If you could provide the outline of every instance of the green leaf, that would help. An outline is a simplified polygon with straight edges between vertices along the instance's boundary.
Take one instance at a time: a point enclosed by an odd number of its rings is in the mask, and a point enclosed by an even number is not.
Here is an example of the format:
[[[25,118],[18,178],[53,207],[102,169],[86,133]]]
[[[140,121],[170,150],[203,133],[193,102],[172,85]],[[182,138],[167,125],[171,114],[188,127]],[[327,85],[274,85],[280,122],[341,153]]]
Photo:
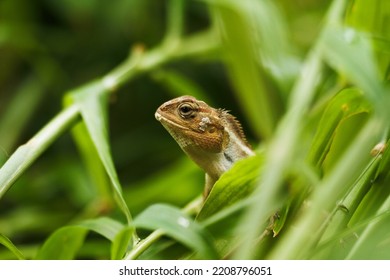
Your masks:
[[[111,250],[111,259],[114,260],[121,260],[127,251],[130,244],[131,238],[132,235],[134,231],[134,227],[124,227],[121,231],[117,233],[112,243]]]
[[[124,227],[124,225],[117,221],[107,217],[100,217],[102,218],[93,219],[84,221],[79,224],[80,227],[83,227],[96,232],[111,241],[115,241],[114,240],[117,235]]]
[[[323,232],[319,231],[321,238],[319,246],[327,245],[324,247],[325,251],[318,250],[316,258],[329,258],[330,253],[333,259],[334,258],[338,259],[345,258],[345,254],[349,251],[345,247],[346,245],[341,246],[344,240],[340,234],[352,225],[350,222],[353,218],[357,207],[361,204],[363,199],[372,186],[378,166],[380,161],[378,157],[372,160],[371,164],[367,166],[367,167],[345,196],[345,197],[340,200],[338,204],[329,215],[329,222]]]
[[[390,255],[389,253],[390,247],[389,239],[390,221],[389,208],[390,210],[390,196],[388,195],[386,199],[380,207],[374,217],[371,217],[371,220],[367,227],[365,227],[363,231],[360,235],[357,241],[348,253],[346,259],[388,259]],[[379,219],[376,219],[375,216],[379,216]],[[373,248],[377,248],[375,249],[373,253]]]
[[[350,88],[342,91],[335,96],[327,106],[322,116],[312,143],[308,157],[309,162],[319,167],[321,167],[329,154],[331,148],[336,135],[337,130],[341,123],[352,116],[360,114],[367,114],[371,112],[371,106],[366,99],[360,90],[354,88]],[[343,135],[350,141],[351,137]]]
[[[348,26],[351,26],[359,30],[364,32],[364,36],[368,37],[373,41],[378,63],[377,63],[381,71],[381,76],[389,75],[390,49],[390,29],[388,28],[388,24],[390,17],[390,2],[381,0],[354,0],[349,9],[346,18],[346,22]]]
[[[253,190],[258,177],[260,176],[261,168],[264,158],[262,154],[256,154],[256,155],[243,160],[238,161],[229,171],[225,172],[215,184],[205,202],[197,217],[197,220],[201,221],[211,216],[225,208],[236,203],[249,195]]]
[[[277,58],[286,65],[290,65],[284,53],[280,52],[281,41],[279,35],[283,38],[282,32],[275,32],[275,27],[281,27],[278,31],[282,30],[280,18],[275,7],[267,1],[251,1],[245,0],[241,1],[227,0],[225,1],[209,1],[212,3],[213,19],[221,36],[222,42],[222,50],[224,51],[226,67],[231,81],[241,102],[250,123],[253,129],[260,137],[269,138],[272,134],[278,120],[282,103],[278,92],[272,90],[266,79],[265,70],[271,69],[272,74],[278,68],[281,72],[284,67],[272,67],[278,64],[274,58]],[[272,44],[272,56],[264,48],[264,44],[268,45]],[[258,61],[262,58],[263,63],[269,65],[263,65]],[[267,15],[272,14],[276,19]],[[267,28],[271,24],[274,28]],[[287,81],[288,77],[282,77]],[[263,22],[273,18],[267,22]],[[270,44],[266,43],[269,40]],[[273,41],[275,39],[277,43]]]
[[[380,206],[390,194],[390,189],[386,186],[389,186],[390,182],[390,151],[389,147],[390,141],[389,139],[386,143],[387,147],[384,151],[383,155],[378,155],[374,160],[379,162],[379,166],[375,175],[375,178],[368,178],[373,185],[368,193],[358,207],[351,219],[349,225],[353,225],[363,220],[368,219],[375,216]]]
[[[84,242],[86,235],[89,231],[93,231],[113,242],[118,234],[124,229],[124,225],[108,217],[102,217],[100,218],[83,221],[76,225],[66,226],[57,230],[47,239],[42,247],[39,251],[36,258],[39,259],[74,259],[79,249],[80,249]]]
[[[370,41],[360,33],[353,29],[346,29],[341,27],[333,26],[326,29],[322,37],[322,41],[319,45],[327,62],[345,76],[357,86],[361,89],[373,105],[376,111],[384,115],[388,115],[389,101],[385,89],[380,80],[380,76],[376,65]]]
[[[90,177],[93,185],[97,190],[97,195],[99,195],[99,199],[105,201],[108,205],[112,205],[111,183],[108,177],[102,162],[91,138],[88,133],[87,128],[84,122],[80,122],[72,128],[72,135],[75,141],[79,151],[82,156]]]
[[[291,205],[293,200],[291,198],[291,200],[287,202],[281,210],[279,210],[277,214],[278,218],[274,220],[272,227],[273,235],[274,237],[278,235],[281,231],[285,225]]]
[[[54,118],[33,137],[25,144],[18,147],[17,149],[9,158],[0,169],[0,199],[11,186],[36,159],[46,150],[48,146],[62,134],[66,129],[77,121],[79,116],[76,106],[72,106],[61,112]]]
[[[81,247],[88,232],[88,229],[78,226],[66,226],[55,231],[46,241],[40,249],[37,254],[36,259],[41,260],[69,260],[74,259],[78,251]]]
[[[149,207],[135,218],[134,225],[137,227],[153,230],[160,229],[167,235],[199,253],[202,258],[209,259],[216,259],[219,257],[209,236],[205,230],[201,225],[194,221],[187,215],[181,212],[181,210],[172,206],[161,204],[156,204]]]
[[[132,220],[130,212],[126,204],[122,194],[122,188],[117,175],[113,162],[110,150],[107,124],[108,120],[107,116],[108,94],[101,81],[95,81],[68,94],[66,101],[74,102],[79,106],[81,114],[90,137],[104,166],[113,186],[116,202],[125,215],[129,224]]]
[[[330,148],[325,159],[323,163],[323,168],[324,174],[328,174],[331,170],[337,163],[342,156],[349,147],[351,142],[351,139],[355,139],[362,128],[369,118],[369,114],[366,112],[362,112],[357,114],[354,114],[346,118],[341,120],[336,129],[334,133],[334,137],[331,144]]]
[[[20,260],[24,260],[26,259],[22,253],[19,250],[7,237],[2,234],[0,234],[0,244],[2,244],[8,249]]]

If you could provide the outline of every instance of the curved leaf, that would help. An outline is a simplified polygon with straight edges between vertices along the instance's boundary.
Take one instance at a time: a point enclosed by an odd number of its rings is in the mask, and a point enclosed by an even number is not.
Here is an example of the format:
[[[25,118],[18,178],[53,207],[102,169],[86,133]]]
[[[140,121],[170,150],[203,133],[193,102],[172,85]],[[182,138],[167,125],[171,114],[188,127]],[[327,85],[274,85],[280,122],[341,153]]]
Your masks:
[[[78,105],[89,135],[109,177],[113,186],[114,192],[114,196],[120,208],[126,216],[129,224],[132,220],[130,212],[126,204],[122,194],[122,188],[117,175],[111,155],[108,136],[107,119],[107,113],[108,95],[106,89],[101,81],[95,81],[67,95],[66,100],[68,102],[73,102]]]
[[[117,221],[107,217],[100,217],[102,218],[93,219],[84,221],[79,224],[80,227],[83,227],[89,230],[92,230],[108,239],[108,240],[113,241],[117,235],[124,227],[124,225]]]
[[[256,154],[256,155],[243,160],[238,161],[229,171],[225,172],[215,184],[205,202],[196,219],[200,221],[211,216],[221,210],[241,200],[249,195],[253,191],[256,182],[260,174],[264,158],[262,154]]]
[[[270,138],[281,112],[281,97],[277,91],[272,92],[265,73],[271,74],[282,88],[286,89],[290,87],[292,79],[297,72],[297,61],[292,58],[290,50],[291,44],[287,39],[287,31],[277,7],[270,1],[243,1],[225,0],[223,1],[210,1],[213,5],[213,19],[221,37],[223,54],[226,59],[226,67],[231,81],[237,92],[238,99],[247,110],[245,111],[254,131],[263,138]]]
[[[194,221],[187,215],[183,213],[178,208],[163,204],[156,204],[149,207],[135,218],[134,223],[135,226],[151,230],[159,229],[169,236],[197,252],[199,252],[200,256],[207,259],[216,259],[219,257],[209,236],[205,230],[201,225]]]
[[[115,237],[121,232],[124,227],[121,223],[106,217],[83,221],[77,225],[65,226],[55,231],[46,241],[37,254],[36,259],[44,259],[49,260],[56,259],[65,260],[74,259],[77,253],[83,244],[86,236],[89,231],[93,231],[103,236],[109,240],[114,241]]]
[[[362,113],[366,114],[370,113],[372,109],[371,106],[366,99],[361,91],[355,88],[350,88],[342,91],[334,97],[328,105],[318,125],[318,129],[313,139],[313,140],[308,157],[309,162],[319,167],[322,165],[328,155],[335,137],[337,129],[343,121],[354,115],[362,114]]]

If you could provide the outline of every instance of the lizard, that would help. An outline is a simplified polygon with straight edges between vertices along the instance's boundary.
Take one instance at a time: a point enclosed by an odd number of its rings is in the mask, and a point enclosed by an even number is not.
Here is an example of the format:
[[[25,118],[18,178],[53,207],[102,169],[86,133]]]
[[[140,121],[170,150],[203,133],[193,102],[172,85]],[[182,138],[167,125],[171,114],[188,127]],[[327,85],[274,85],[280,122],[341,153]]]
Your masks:
[[[192,161],[196,163],[206,174],[205,186],[203,195],[205,199],[210,192],[213,186],[223,173],[230,169],[235,162],[243,158],[254,155],[254,153],[244,134],[242,127],[238,120],[225,109],[216,109],[210,106],[203,101],[198,100],[191,96],[185,95],[168,101],[162,104],[155,113],[155,118],[161,123]]]

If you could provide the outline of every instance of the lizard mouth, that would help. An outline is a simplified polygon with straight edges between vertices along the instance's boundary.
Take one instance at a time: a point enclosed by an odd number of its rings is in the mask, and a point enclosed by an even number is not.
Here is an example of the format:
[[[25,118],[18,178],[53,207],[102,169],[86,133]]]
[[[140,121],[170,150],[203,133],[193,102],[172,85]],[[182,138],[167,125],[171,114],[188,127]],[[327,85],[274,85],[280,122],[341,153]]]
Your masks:
[[[156,112],[155,115],[156,120],[162,123],[163,125],[168,124],[179,128],[183,130],[188,130],[188,128],[181,125],[163,116],[158,112]]]

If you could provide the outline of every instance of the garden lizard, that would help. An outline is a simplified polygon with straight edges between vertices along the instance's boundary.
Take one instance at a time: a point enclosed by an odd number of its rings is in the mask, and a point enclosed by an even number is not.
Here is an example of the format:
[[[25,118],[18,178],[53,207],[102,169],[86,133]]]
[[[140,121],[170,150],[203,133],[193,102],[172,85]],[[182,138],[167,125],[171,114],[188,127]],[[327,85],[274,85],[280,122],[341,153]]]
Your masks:
[[[182,96],[166,102],[158,108],[155,114],[156,119],[160,122],[176,141],[184,152],[201,168],[206,172],[206,180],[204,194],[206,198],[214,184],[224,172],[225,172],[238,160],[254,154],[244,135],[241,125],[236,118],[223,109],[216,109],[211,107],[204,102],[196,99],[191,96]]]

